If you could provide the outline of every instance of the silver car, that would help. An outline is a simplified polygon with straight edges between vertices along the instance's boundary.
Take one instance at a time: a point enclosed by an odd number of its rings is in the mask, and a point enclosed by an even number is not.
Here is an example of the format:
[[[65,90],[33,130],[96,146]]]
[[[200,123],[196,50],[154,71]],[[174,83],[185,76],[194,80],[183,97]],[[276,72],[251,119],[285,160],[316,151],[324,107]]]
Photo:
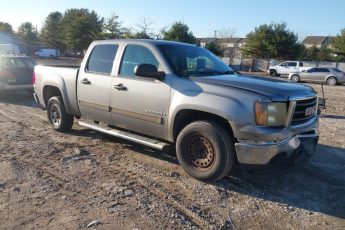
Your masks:
[[[326,83],[329,85],[335,85],[345,83],[345,73],[340,70],[336,68],[326,67],[317,67],[298,73],[293,73],[289,74],[289,79],[293,82],[301,82],[299,81],[307,82],[311,82]]]

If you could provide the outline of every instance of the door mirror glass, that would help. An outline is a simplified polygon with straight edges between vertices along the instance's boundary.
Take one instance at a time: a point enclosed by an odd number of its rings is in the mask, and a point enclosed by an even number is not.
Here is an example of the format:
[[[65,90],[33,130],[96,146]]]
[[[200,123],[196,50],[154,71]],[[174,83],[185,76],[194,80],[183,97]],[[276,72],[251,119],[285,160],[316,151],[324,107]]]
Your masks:
[[[141,65],[137,65],[134,70],[136,76],[151,78],[157,79],[160,80],[164,79],[165,75],[165,73],[161,71],[158,71],[157,67],[155,65],[149,64],[139,64]]]

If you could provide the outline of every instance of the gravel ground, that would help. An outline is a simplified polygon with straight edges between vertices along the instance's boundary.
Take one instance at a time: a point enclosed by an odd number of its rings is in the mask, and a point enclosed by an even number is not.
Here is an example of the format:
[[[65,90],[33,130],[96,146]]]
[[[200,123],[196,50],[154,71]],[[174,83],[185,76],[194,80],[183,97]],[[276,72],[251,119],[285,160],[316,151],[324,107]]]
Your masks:
[[[72,131],[64,134],[55,132],[49,127],[45,112],[39,109],[31,97],[25,92],[0,93],[0,229],[187,229],[345,229],[345,86],[325,87],[325,95],[327,99],[327,107],[320,117],[320,143],[314,156],[304,165],[279,175],[269,175],[256,180],[245,177],[239,173],[212,184],[206,184],[190,178],[177,163],[176,156],[141,146],[83,128],[75,124]],[[321,85],[311,84],[319,92]],[[50,64],[47,60],[41,61]]]

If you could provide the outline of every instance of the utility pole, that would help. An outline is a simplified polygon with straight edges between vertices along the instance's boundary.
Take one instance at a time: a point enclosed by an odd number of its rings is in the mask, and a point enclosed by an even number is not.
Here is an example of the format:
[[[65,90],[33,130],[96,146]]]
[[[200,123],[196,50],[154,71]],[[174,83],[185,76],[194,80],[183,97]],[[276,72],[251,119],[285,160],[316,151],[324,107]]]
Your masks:
[[[215,29],[214,34],[214,38],[218,37],[217,36],[217,31]]]

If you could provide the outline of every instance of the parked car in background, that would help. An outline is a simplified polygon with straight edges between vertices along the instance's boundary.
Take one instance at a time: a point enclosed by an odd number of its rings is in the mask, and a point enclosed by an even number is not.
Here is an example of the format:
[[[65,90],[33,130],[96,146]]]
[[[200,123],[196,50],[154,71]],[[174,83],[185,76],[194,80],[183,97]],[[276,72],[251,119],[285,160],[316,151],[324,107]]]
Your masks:
[[[290,73],[288,78],[293,82],[298,82],[302,81],[307,82],[311,82],[326,83],[329,85],[333,85],[345,83],[345,73],[340,70],[336,68],[326,67],[317,67],[298,73]]]
[[[60,51],[57,49],[44,48],[42,49],[38,50],[40,51],[35,52],[35,56],[36,55],[39,57],[52,58],[50,59],[57,58],[60,56]]]
[[[268,72],[270,76],[274,77],[278,77],[282,75],[288,76],[291,73],[296,73],[304,71],[309,69],[313,67],[305,67],[303,66],[303,62],[297,61],[286,61],[277,65],[269,67]]]
[[[5,55],[0,57],[0,91],[7,90],[27,90],[32,92],[33,88],[32,79],[34,68],[36,64],[32,59],[26,56],[21,56]]]

